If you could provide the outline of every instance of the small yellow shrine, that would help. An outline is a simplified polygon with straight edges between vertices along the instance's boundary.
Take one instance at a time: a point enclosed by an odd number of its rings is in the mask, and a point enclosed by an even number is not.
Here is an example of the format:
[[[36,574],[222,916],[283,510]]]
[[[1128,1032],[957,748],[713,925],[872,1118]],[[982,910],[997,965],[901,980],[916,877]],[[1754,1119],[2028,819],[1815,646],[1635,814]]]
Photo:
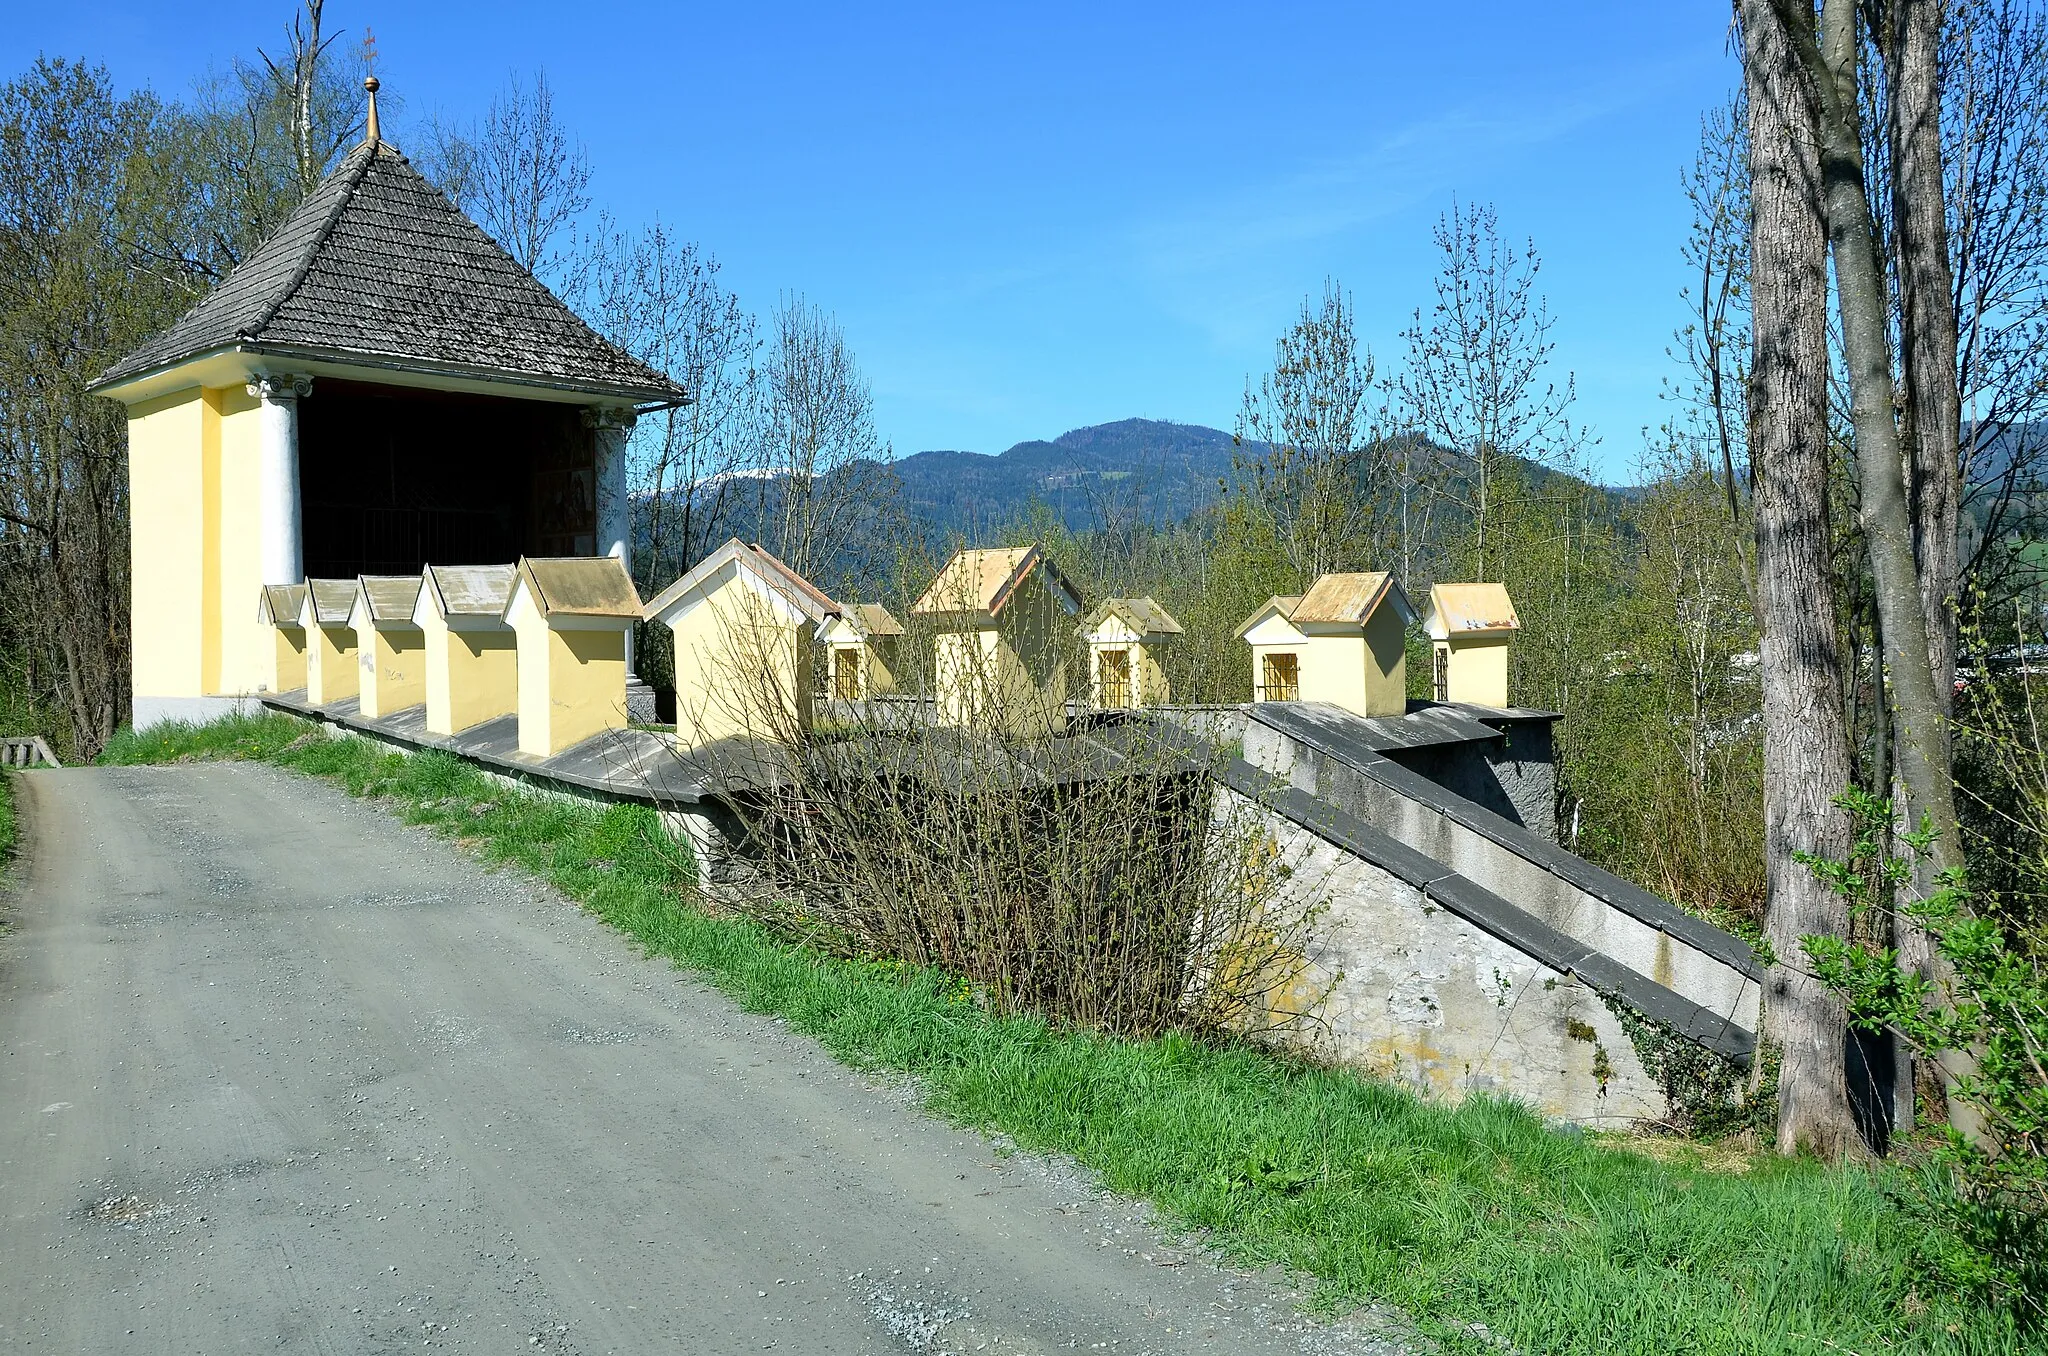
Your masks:
[[[359,714],[369,718],[383,718],[424,701],[424,635],[413,616],[421,585],[421,576],[388,576],[360,575],[348,622],[357,637],[359,672]]]
[[[1400,587],[1387,572],[1323,574],[1304,596],[1273,596],[1238,628],[1237,635],[1252,649],[1254,701],[1324,701],[1364,716],[1397,716],[1406,712],[1405,635],[1416,614]]]
[[[932,617],[942,629],[934,640],[934,681],[938,722],[1027,738],[1063,732],[1066,727],[1066,677],[1057,640],[1081,609],[1080,595],[1036,545],[1005,549],[965,549],[957,552],[911,608],[912,614]]]
[[[600,337],[418,172],[379,132],[372,93],[365,138],[209,296],[96,379],[90,389],[127,407],[132,576],[132,721],[138,729],[168,718],[204,720],[238,708],[277,679],[276,630],[247,606],[260,586],[374,575],[418,575],[426,566],[627,553],[629,530],[625,443],[638,415],[688,402],[682,387]]]
[[[814,653],[820,628],[837,614],[836,603],[762,547],[730,539],[646,604],[646,617],[666,623],[674,640],[677,744],[690,749],[728,740],[793,741],[809,734],[814,719]]]
[[[483,722],[516,713],[518,699],[516,634],[504,618],[518,567],[509,565],[429,566],[424,573],[413,616],[423,636],[426,726],[429,734],[452,736]]]
[[[359,689],[359,666],[357,654],[357,636],[350,623],[357,586],[356,579],[308,579],[301,611],[301,625],[306,637],[307,700],[314,705],[326,705],[356,696]]]
[[[1089,649],[1091,700],[1097,710],[1135,709],[1170,702],[1168,681],[1160,662],[1160,651],[1167,642],[1182,633],[1182,627],[1155,599],[1149,597],[1111,598],[1100,605],[1081,623],[1080,634]]]
[[[523,558],[518,565],[504,616],[516,635],[518,746],[522,754],[542,758],[552,757],[602,731],[627,727],[627,654],[631,632],[642,616],[641,600],[622,562],[614,557]]]
[[[837,701],[860,701],[898,691],[897,671],[904,629],[900,621],[880,603],[846,604],[820,628],[818,639],[828,653],[828,692]]]
[[[258,624],[270,628],[272,642],[267,651],[269,662],[260,690],[277,694],[306,687],[306,634],[301,618],[306,592],[304,584],[266,585],[259,589]]]
[[[1509,708],[1509,643],[1521,624],[1507,589],[1499,583],[1451,583],[1432,586],[1424,626],[1432,642],[1434,700],[1500,708]]]

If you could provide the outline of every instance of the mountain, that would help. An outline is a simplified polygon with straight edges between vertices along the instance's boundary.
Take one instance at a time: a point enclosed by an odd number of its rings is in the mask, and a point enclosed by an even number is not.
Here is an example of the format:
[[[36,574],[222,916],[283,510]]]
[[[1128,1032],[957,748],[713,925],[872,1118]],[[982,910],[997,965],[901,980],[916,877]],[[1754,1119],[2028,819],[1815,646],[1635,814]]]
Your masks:
[[[1079,530],[1132,514],[1158,525],[1177,521],[1215,502],[1232,460],[1232,435],[1204,426],[1134,418],[1071,430],[1054,439],[1023,441],[996,455],[952,450],[923,451],[894,461],[909,509],[941,531],[974,537],[979,531],[1018,519],[1034,501],[1044,504],[1071,529]]]

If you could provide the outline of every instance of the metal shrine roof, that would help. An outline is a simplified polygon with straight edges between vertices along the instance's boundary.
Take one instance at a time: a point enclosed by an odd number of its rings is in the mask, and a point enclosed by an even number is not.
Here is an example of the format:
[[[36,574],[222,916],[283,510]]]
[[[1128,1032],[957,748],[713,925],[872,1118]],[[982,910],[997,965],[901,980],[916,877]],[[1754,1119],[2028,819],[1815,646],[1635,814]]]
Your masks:
[[[358,580],[353,578],[308,579],[305,584],[304,606],[301,617],[310,616],[312,623],[323,626],[344,626],[348,623],[358,586]]]
[[[1520,629],[1519,617],[1504,585],[1497,583],[1453,583],[1434,585],[1430,592],[1426,629],[1433,639],[1447,639],[1454,634],[1464,635],[1511,632]]]
[[[1080,595],[1035,543],[1024,547],[963,549],[953,556],[911,608],[913,614],[978,613],[991,618],[997,617],[1027,579],[1042,570],[1047,585],[1072,614],[1081,611]]]
[[[1383,601],[1390,601],[1405,622],[1414,622],[1414,608],[1389,572],[1376,571],[1357,573],[1330,573],[1320,576],[1291,612],[1288,619],[1297,626],[1363,626]]]
[[[301,614],[307,591],[305,584],[264,585],[260,588],[257,618],[259,622],[289,628],[301,627]]]
[[[389,143],[365,140],[216,289],[173,324],[119,361],[92,384],[102,392],[210,353],[231,350],[277,357],[391,368],[481,381],[564,389],[635,402],[680,402],[688,398],[682,386],[604,339],[499,246]]]

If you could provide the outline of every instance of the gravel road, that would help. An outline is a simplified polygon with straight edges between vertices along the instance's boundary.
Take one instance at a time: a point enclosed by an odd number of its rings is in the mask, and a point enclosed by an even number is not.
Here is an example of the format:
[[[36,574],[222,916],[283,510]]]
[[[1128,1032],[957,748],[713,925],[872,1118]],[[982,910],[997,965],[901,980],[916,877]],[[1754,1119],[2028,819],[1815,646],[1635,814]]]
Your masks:
[[[1215,1266],[1061,1165],[1014,1154],[920,1114],[906,1088],[845,1071],[805,1041],[668,968],[527,878],[483,869],[452,846],[322,784],[257,764],[41,771],[17,778],[28,839],[0,950],[0,1351],[56,1353],[389,1352],[725,1353],[732,1352],[1395,1352],[1369,1318],[1331,1326],[1302,1320],[1284,1286]]]

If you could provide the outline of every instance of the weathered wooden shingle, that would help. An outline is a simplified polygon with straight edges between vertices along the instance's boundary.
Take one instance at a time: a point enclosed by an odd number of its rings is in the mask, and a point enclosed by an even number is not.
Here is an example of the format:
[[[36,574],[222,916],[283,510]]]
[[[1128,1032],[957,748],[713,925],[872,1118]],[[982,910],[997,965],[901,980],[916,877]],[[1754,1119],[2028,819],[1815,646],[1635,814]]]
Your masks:
[[[236,348],[275,356],[388,365],[480,379],[552,386],[645,402],[687,399],[681,386],[601,337],[466,216],[387,142],[359,145],[217,289],[164,331],[121,360],[93,384],[105,388],[213,351]]]

